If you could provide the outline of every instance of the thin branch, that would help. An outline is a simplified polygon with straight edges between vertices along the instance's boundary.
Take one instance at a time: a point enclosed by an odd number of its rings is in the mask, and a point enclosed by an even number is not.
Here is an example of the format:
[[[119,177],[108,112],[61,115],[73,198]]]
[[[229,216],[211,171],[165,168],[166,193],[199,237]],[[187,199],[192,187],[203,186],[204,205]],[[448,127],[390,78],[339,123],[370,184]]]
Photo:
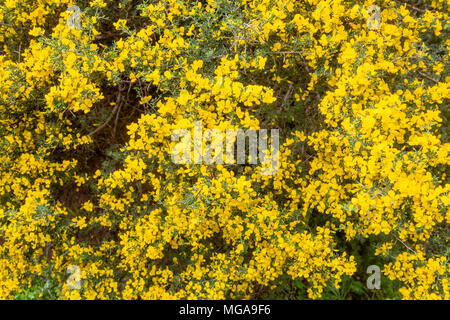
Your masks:
[[[117,109],[116,116],[114,126],[113,133],[113,137],[115,137],[117,125],[118,125],[118,121],[122,105],[120,105],[118,111]]]
[[[114,138],[116,134],[117,124],[118,126],[118,121],[122,106],[122,104],[121,104],[116,114],[116,115],[113,132],[113,136]],[[131,90],[133,82],[130,81],[129,84],[129,86],[124,103],[127,104],[129,96],[129,94]]]
[[[396,0],[394,0],[398,3],[402,5],[406,5],[407,7],[419,12],[424,13],[428,10],[424,10],[416,7],[407,3],[401,2],[403,1]]]
[[[313,53],[316,51],[276,51],[272,53],[279,54],[298,54],[300,55],[304,53]]]
[[[86,136],[91,136],[98,132],[106,126],[111,120],[116,112],[119,108],[120,104],[120,101],[122,97],[122,96],[120,89],[116,100],[116,104],[109,117],[103,124],[98,127],[93,131]]]
[[[419,71],[418,73],[425,78],[437,84],[439,83],[439,81],[432,78],[428,75]]]
[[[415,254],[417,255],[417,252],[416,251],[412,249],[404,243],[404,242],[394,235],[395,239],[399,241],[401,243],[409,250]]]
[[[283,99],[282,106],[281,104],[281,109],[285,109],[287,101],[291,95],[293,90],[293,87],[294,85],[292,81],[289,85],[289,87]]]

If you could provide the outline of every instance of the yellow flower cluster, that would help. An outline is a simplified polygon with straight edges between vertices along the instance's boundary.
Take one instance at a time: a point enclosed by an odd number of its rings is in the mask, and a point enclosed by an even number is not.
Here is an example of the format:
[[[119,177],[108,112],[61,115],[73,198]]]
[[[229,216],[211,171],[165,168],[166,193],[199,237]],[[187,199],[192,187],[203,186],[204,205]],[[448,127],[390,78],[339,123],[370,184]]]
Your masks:
[[[368,265],[378,263],[386,277],[381,284],[405,299],[450,299],[448,235],[450,221],[448,171],[450,146],[445,115],[449,92],[447,1],[424,1],[427,6],[419,8],[391,0],[377,1],[381,11],[380,29],[367,28],[369,1],[291,0],[177,0],[139,1],[5,0],[0,5],[0,298],[8,299],[36,287],[43,298],[84,299],[244,299],[273,297],[286,287],[300,297],[326,298],[346,281],[360,281]],[[272,175],[261,175],[262,165],[176,165],[171,158],[173,132],[178,129],[194,130],[194,121],[201,121],[204,129],[280,129],[279,170]],[[64,12],[71,4],[81,7],[81,28],[68,28],[70,12]],[[82,288],[75,289],[67,281],[69,265],[80,267]]]

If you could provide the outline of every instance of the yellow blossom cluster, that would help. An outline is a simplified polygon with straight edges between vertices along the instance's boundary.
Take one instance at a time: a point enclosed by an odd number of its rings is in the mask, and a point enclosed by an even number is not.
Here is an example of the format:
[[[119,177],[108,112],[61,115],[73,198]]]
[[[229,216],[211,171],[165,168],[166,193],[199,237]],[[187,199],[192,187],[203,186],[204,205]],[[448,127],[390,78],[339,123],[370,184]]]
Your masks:
[[[69,0],[8,0],[0,2],[0,299],[12,299],[34,290],[44,299],[162,299],[343,298],[359,298],[450,299],[449,250],[448,240],[450,229],[448,168],[450,146],[448,139],[449,68],[448,3],[442,0],[425,0],[420,7],[396,0],[363,1],[321,0],[159,0],[155,1]],[[195,134],[194,122],[201,121],[204,129],[231,130],[280,129],[279,169],[271,175],[261,174],[265,164],[177,164],[172,161],[173,133],[180,128]],[[383,277],[380,293],[366,288],[367,266],[376,264],[382,269]],[[368,27],[368,7],[375,3],[381,11],[379,29]],[[80,288],[72,287],[70,265],[80,269]],[[67,19],[80,19],[80,27],[69,27]],[[81,9],[78,17],[66,9],[74,5]],[[344,287],[361,288],[350,293]]]

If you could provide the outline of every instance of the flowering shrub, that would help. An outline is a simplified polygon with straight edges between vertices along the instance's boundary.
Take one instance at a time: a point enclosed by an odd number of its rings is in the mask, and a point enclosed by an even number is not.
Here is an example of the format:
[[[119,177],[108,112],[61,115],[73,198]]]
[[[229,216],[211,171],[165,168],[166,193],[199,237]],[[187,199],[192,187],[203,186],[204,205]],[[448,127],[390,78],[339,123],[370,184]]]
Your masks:
[[[450,299],[449,266],[449,187],[447,176],[449,162],[448,123],[449,74],[448,3],[440,0],[412,2],[377,0],[375,4],[381,9],[379,28],[368,28],[370,1],[288,0],[189,0],[139,1],[5,0],[0,6],[0,298],[127,299],[373,298]],[[172,133],[179,128],[193,130],[195,121],[202,121],[203,128],[232,129],[280,128],[279,170],[272,175],[261,174],[263,164],[176,164],[171,160]],[[379,265],[383,273],[381,290],[366,289],[367,266]],[[81,280],[78,289],[69,280],[71,266],[79,267]],[[80,13],[66,10],[73,4],[80,8]]]

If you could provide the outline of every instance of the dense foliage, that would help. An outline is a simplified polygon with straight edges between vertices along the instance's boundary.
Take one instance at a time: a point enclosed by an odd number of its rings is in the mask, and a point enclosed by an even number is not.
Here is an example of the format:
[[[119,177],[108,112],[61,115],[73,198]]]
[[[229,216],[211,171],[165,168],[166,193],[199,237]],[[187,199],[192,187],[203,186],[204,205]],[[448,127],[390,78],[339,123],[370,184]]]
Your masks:
[[[423,1],[285,0],[93,0],[0,0],[0,298],[127,299],[224,299],[247,298],[316,299],[450,299],[449,256],[449,185],[446,172],[449,164],[448,122],[449,74],[448,3],[444,0]],[[180,128],[190,129],[200,119],[204,128],[280,129],[279,171],[272,175],[261,175],[261,165],[177,165],[171,160],[172,132]],[[371,290],[366,287],[368,265],[377,265],[382,269],[381,290]],[[380,29],[368,28],[368,7],[375,3],[381,10]],[[68,280],[68,266],[77,266],[81,273],[81,289],[73,289]],[[67,26],[73,12],[66,10],[73,4],[81,8],[80,28]]]

